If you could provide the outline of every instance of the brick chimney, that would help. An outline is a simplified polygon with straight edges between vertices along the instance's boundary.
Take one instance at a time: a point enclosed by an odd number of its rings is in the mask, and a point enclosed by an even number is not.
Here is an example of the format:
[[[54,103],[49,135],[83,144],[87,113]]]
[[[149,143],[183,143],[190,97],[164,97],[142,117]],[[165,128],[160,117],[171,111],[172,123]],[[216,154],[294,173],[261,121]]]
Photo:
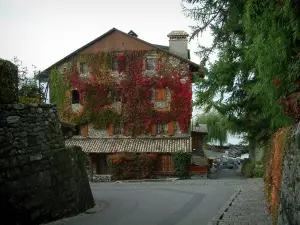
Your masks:
[[[167,35],[169,38],[169,50],[170,52],[187,59],[189,58],[188,45],[188,41],[187,37],[190,35],[184,31],[172,31]]]

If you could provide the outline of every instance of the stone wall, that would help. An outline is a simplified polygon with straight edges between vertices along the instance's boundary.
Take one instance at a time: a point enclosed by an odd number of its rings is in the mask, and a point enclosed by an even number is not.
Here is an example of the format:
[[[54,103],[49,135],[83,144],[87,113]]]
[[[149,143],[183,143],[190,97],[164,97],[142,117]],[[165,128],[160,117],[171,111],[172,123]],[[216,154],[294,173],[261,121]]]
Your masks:
[[[289,139],[288,140],[288,149],[285,157],[283,171],[281,195],[282,203],[280,206],[280,211],[278,221],[279,225],[291,224],[292,225],[296,224],[300,224],[300,123],[293,126],[290,131],[288,135]]]
[[[67,149],[65,146],[59,121],[57,118],[57,110],[55,106],[43,104],[30,104],[26,105],[20,104],[8,104],[4,105],[0,105],[0,202],[1,221],[5,224],[37,224],[77,214],[86,210],[94,206],[94,202],[84,165],[85,155],[80,149],[76,148]]]

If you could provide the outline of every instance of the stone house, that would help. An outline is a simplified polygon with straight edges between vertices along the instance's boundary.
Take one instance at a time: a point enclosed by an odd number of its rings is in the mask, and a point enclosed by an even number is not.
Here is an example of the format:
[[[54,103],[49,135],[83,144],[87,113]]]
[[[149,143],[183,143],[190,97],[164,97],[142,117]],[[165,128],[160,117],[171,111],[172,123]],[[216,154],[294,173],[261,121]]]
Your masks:
[[[158,153],[157,174],[169,174],[174,172],[171,156],[172,152],[179,150],[192,153],[192,146],[201,148],[201,143],[193,144],[190,125],[192,110],[191,100],[193,76],[198,75],[199,66],[191,61],[188,46],[187,33],[183,31],[173,31],[168,34],[169,40],[169,46],[155,45],[138,38],[137,34],[132,31],[126,33],[114,28],[70,54],[43,71],[44,78],[50,78],[50,102],[56,104],[61,111],[61,121],[66,124],[70,123],[76,126],[77,131],[73,137],[66,140],[66,145],[79,145],[90,157],[90,161],[97,174],[109,174],[108,163],[108,155],[123,152],[148,153]],[[90,98],[95,97],[97,112],[85,120],[83,110],[90,111],[86,93],[87,89],[85,84],[101,89],[101,95],[91,94]],[[64,82],[71,82],[64,90],[66,94],[63,100],[56,98],[61,89],[56,88]],[[55,69],[58,75],[55,82],[63,76],[64,80],[54,84],[54,76],[50,73]],[[101,126],[96,126],[91,118],[97,118],[101,122]],[[88,57],[80,57],[87,55],[97,60],[87,61]],[[69,116],[75,114],[80,116],[75,120]],[[104,66],[103,61],[108,62]],[[86,83],[82,83],[84,79]]]

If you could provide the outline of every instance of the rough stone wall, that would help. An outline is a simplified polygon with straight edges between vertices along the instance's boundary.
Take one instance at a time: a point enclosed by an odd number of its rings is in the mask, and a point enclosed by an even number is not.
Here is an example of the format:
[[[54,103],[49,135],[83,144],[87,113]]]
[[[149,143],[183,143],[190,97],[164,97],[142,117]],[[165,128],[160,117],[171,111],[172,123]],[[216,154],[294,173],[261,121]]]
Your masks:
[[[84,165],[85,155],[79,148],[66,149],[57,115],[57,110],[55,106],[43,104],[30,104],[26,105],[20,104],[7,104],[0,106],[0,204],[1,220],[6,224],[37,224],[77,214],[86,210],[94,206],[94,202]]]
[[[293,126],[290,131],[289,136],[288,143],[288,147],[285,158],[284,162],[282,182],[281,193],[282,203],[284,203],[280,205],[280,211],[278,221],[279,225],[291,224],[292,225],[296,224],[300,224],[300,123]],[[289,220],[287,217],[286,212],[288,214]]]

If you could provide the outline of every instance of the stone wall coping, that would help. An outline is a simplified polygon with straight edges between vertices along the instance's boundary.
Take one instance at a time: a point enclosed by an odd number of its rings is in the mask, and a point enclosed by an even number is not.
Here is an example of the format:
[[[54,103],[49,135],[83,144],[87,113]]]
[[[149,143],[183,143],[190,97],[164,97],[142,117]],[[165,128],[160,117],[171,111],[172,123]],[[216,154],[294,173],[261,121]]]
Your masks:
[[[55,104],[39,104],[31,103],[29,104],[0,104],[0,109],[17,109],[34,108],[53,108],[58,106]]]

